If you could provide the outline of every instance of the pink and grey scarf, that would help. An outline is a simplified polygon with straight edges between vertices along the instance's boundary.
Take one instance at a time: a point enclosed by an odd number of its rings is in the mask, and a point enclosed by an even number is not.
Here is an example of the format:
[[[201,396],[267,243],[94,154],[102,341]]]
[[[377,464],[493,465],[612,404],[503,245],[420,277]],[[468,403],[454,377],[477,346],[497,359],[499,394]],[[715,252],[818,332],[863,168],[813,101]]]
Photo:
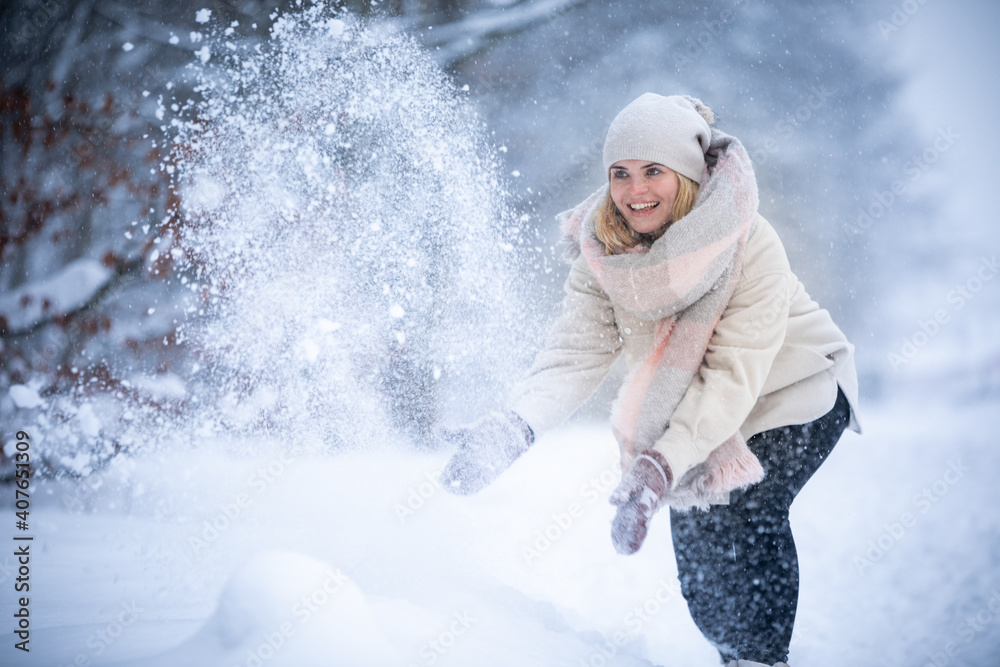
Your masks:
[[[607,185],[563,216],[563,229],[570,243],[569,256],[582,254],[615,308],[656,323],[653,347],[644,360],[629,371],[612,409],[612,426],[622,452],[622,469],[627,471],[636,455],[652,447],[667,430],[672,416],[703,361],[712,334],[736,288],[741,273],[747,240],[754,229],[758,204],[757,186],[750,159],[740,141],[713,128],[710,146],[706,154],[706,168],[693,211],[673,224],[645,251],[607,256],[594,231],[594,217],[607,192]],[[762,480],[763,469],[738,431],[712,451],[707,459],[676,481],[664,500],[677,509],[702,508],[728,498],[728,492]]]

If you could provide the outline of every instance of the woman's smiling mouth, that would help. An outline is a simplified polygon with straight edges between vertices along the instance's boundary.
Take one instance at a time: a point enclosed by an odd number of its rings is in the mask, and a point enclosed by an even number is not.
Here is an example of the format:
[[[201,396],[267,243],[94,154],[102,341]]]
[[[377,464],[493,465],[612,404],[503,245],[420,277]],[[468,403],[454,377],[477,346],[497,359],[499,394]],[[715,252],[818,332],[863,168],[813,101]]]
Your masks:
[[[651,210],[660,204],[657,202],[643,202],[645,203],[628,204],[629,208],[634,212],[639,213],[643,213]]]

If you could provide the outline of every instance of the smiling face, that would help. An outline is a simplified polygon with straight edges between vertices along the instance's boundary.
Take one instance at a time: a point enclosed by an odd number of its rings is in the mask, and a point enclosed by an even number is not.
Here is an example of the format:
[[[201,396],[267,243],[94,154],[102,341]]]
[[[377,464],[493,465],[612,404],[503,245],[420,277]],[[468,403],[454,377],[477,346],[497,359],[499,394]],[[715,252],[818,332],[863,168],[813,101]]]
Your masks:
[[[609,169],[610,194],[617,208],[633,231],[646,234],[657,231],[670,221],[679,186],[678,178],[676,172],[658,163],[652,163],[641,160],[621,160],[613,164]]]

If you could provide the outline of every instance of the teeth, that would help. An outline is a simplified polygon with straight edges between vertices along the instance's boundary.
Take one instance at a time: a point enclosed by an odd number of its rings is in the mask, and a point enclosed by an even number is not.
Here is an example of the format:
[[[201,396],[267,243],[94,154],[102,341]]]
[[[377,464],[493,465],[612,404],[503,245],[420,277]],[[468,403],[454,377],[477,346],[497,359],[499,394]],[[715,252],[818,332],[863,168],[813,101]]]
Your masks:
[[[629,205],[632,210],[636,211],[640,211],[648,209],[656,206],[659,202],[650,202],[646,203],[638,204],[633,204]]]

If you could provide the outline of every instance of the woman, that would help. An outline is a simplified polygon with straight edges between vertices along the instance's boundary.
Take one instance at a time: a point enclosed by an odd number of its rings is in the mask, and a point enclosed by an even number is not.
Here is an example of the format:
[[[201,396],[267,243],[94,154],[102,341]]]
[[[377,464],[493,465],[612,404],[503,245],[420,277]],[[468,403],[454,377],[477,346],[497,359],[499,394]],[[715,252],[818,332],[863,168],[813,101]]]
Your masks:
[[[798,566],[787,514],[793,500],[848,427],[860,432],[855,415],[857,384],[852,347],[827,313],[811,300],[792,271],[776,231],[758,214],[757,186],[748,156],[739,141],[713,128],[714,114],[695,97],[643,94],[620,112],[609,127],[603,155],[608,184],[562,217],[573,260],[562,309],[545,348],[516,389],[506,412],[492,414],[471,425],[442,433],[458,450],[442,473],[446,489],[465,494],[479,490],[510,465],[543,432],[561,423],[593,393],[622,353],[630,368],[612,410],[612,425],[621,449],[623,478],[610,500],[618,509],[611,529],[617,551],[631,555],[642,545],[650,518],[661,506],[670,505],[671,528],[682,591],[695,622],[729,665],[776,665],[786,661],[798,596]]]

